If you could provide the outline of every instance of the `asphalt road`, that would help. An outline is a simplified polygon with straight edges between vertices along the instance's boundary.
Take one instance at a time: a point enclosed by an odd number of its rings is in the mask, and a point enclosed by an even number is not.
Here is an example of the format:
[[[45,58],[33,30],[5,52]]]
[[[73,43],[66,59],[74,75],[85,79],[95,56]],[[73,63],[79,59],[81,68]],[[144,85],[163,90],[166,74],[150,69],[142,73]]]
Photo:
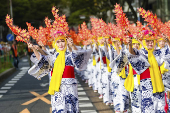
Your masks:
[[[11,75],[0,83],[0,113],[51,113],[51,104],[50,100],[51,98],[49,94],[47,93],[49,85],[49,80],[48,76],[43,77],[40,81],[36,79],[32,76],[28,74],[29,65],[27,57],[22,57],[24,58],[20,59],[19,68]],[[78,85],[79,102],[80,112],[83,113],[97,113],[97,109],[96,108],[87,95],[86,92],[80,82]]]

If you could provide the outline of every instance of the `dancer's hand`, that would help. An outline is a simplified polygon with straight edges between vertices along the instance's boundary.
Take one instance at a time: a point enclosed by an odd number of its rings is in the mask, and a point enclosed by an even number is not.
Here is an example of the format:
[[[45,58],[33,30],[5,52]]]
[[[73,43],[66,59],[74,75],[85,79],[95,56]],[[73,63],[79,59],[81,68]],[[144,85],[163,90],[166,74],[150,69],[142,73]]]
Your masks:
[[[128,35],[126,38],[126,42],[128,45],[132,45],[132,40]]]
[[[29,42],[27,43],[28,47],[29,48],[33,50],[34,49],[34,45],[31,43]]]
[[[40,42],[39,40],[38,44],[39,46],[44,47],[44,45],[41,40]]]
[[[33,47],[38,51],[41,49],[38,45],[34,45]]]
[[[28,48],[32,49],[38,60],[40,60],[40,55],[37,50],[38,48],[34,45],[32,43],[28,42],[28,44],[27,42]]]
[[[68,38],[67,41],[68,45],[72,47],[74,44],[72,39],[70,38]]]
[[[167,36],[168,35],[166,35],[162,33],[162,35],[163,39],[167,42],[170,42]]]

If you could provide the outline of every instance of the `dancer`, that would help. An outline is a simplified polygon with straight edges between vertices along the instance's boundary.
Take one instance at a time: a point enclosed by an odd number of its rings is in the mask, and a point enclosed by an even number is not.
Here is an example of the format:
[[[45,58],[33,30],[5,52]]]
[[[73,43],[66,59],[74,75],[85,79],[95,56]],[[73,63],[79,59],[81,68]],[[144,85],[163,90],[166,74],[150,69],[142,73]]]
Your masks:
[[[128,68],[129,72],[128,70],[128,75],[126,79],[125,80],[124,85],[126,90],[130,92],[131,106],[132,113],[141,113],[141,102],[140,87],[140,75],[138,75],[134,69],[132,67],[130,63],[129,64]],[[132,44],[133,48],[138,49],[139,51],[140,47],[140,43],[135,39],[132,39]]]
[[[119,38],[113,38],[118,41],[117,42],[115,46],[116,51],[118,56],[111,61],[110,66],[112,69],[112,76],[114,76],[113,79],[113,95],[114,109],[116,113],[125,112],[123,113],[128,113],[129,105],[129,94],[127,90],[125,89],[124,84],[125,79],[127,75],[126,69],[125,71],[125,66],[127,66],[128,58],[127,60],[126,50],[127,52],[126,47],[123,43],[121,48],[120,50],[120,45],[121,43]],[[114,50],[112,53],[114,54]]]
[[[146,33],[145,32],[145,37],[143,37],[143,44],[145,48],[139,50],[132,48],[132,40],[129,38],[127,38],[127,41],[129,45],[129,52],[128,59],[131,64],[133,68],[140,77],[140,81],[141,97],[141,107],[142,113],[156,113],[158,112],[165,113],[165,108],[164,110],[165,104],[165,98],[164,85],[162,80],[161,73],[159,67],[160,66],[165,62],[165,66],[169,67],[169,63],[166,61],[170,60],[165,56],[170,54],[167,54],[169,53],[163,54],[160,49],[155,49],[155,46],[156,42],[154,39],[155,36],[153,31],[151,31]],[[170,43],[168,39],[166,38],[168,45],[170,45]],[[166,51],[170,50],[167,47]]]
[[[32,55],[33,58],[38,60],[38,62],[33,62],[35,63],[33,67],[29,69],[28,73],[38,79],[40,79],[44,76],[48,74],[48,73],[53,67],[53,72],[50,84],[48,93],[51,95],[51,98],[52,112],[55,113],[59,112],[64,113],[70,112],[79,113],[78,102],[77,85],[77,81],[75,78],[74,71],[74,67],[78,68],[76,69],[81,69],[86,68],[87,62],[92,52],[91,50],[82,51],[78,51],[73,42],[71,39],[67,39],[66,43],[66,37],[62,35],[61,36],[54,33],[53,38],[55,38],[55,41],[53,42],[55,46],[53,50],[54,51],[47,55],[43,55],[36,51],[40,49],[29,43],[28,42],[28,47],[32,49],[34,53],[34,55]],[[72,48],[72,52],[68,52],[66,51],[67,47],[66,48],[68,41],[68,45]]]

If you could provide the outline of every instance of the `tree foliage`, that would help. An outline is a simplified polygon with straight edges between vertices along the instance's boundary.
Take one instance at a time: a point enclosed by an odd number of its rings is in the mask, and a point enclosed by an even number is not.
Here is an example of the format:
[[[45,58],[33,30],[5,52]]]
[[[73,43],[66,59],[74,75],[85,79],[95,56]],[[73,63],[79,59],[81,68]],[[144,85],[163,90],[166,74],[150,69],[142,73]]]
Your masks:
[[[74,25],[78,25],[84,22],[88,23],[90,19],[88,18],[92,15],[94,15],[98,17],[98,18],[102,18],[105,22],[107,18],[107,12],[108,10],[112,11],[114,8],[114,4],[118,3],[123,7],[125,2],[127,2],[135,18],[135,22],[137,20],[137,16],[135,11],[132,6],[132,1],[134,0],[11,0],[12,2],[13,10],[13,14],[14,24],[19,26],[23,28],[27,28],[25,22],[30,22],[33,26],[38,27],[44,24],[44,20],[47,15],[50,19],[54,19],[52,15],[51,10],[52,6],[56,6],[59,10],[59,14],[63,14],[63,9],[66,8],[70,11],[70,16],[66,18],[70,26]],[[10,13],[10,4],[9,0],[1,0],[0,5],[1,8],[0,13],[0,25],[3,25],[6,29],[5,33],[6,32],[8,32],[8,29],[5,22],[5,16]],[[141,2],[141,6],[145,8],[148,8],[146,7],[148,4],[148,0],[139,0],[143,2]],[[80,15],[83,15],[87,18],[83,19],[80,19]]]

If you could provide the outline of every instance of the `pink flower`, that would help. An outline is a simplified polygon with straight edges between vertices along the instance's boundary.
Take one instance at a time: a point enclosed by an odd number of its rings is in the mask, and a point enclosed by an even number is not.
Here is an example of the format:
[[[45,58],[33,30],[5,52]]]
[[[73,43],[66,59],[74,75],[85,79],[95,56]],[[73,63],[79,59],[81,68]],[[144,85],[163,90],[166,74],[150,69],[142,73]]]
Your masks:
[[[149,34],[149,31],[147,30],[142,31],[144,32],[144,36],[145,35]]]
[[[133,37],[133,35],[129,35],[129,37]]]

